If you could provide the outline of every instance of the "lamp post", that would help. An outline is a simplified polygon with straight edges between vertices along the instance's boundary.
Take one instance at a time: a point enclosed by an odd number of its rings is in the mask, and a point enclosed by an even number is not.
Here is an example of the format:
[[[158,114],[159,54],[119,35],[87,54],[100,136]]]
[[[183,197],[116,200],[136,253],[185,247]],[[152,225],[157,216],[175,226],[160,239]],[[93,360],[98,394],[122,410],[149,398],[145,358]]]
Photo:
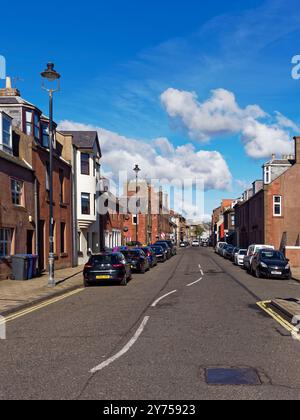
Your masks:
[[[60,84],[59,80],[61,76],[54,69],[54,63],[48,63],[45,71],[41,73],[42,79],[42,89],[48,92],[49,96],[49,148],[50,152],[49,167],[49,231],[49,274],[48,285],[51,287],[55,287],[54,268],[54,264],[55,260],[54,255],[54,230],[53,207],[53,141],[54,137],[53,122],[53,94],[60,90]],[[46,79],[48,83],[46,87]]]
[[[141,170],[137,164],[134,169],[133,169],[136,175],[136,245],[138,242],[138,197],[137,199],[138,193],[138,175]]]

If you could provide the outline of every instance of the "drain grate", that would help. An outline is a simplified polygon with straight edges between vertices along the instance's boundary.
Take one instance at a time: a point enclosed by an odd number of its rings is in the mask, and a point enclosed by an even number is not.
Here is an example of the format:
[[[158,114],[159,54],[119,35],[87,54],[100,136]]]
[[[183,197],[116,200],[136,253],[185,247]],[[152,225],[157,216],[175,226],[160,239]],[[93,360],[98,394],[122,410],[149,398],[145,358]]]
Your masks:
[[[210,385],[229,385],[233,386],[241,385],[256,386],[261,385],[261,382],[257,372],[251,368],[210,368],[206,370],[206,382]]]

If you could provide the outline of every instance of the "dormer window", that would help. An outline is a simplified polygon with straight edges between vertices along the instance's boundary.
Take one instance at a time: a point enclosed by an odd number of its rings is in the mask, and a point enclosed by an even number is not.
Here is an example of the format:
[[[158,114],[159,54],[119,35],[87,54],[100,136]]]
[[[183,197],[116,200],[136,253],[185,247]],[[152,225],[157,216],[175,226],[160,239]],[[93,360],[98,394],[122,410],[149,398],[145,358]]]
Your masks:
[[[25,113],[25,133],[29,136],[34,136],[36,140],[40,140],[40,121],[39,114],[35,112],[30,110],[26,110]]]
[[[265,184],[270,184],[272,182],[271,173],[271,166],[266,166],[264,169],[264,180]]]
[[[0,113],[0,149],[6,152],[11,154],[12,152],[12,120],[9,116],[4,113]]]

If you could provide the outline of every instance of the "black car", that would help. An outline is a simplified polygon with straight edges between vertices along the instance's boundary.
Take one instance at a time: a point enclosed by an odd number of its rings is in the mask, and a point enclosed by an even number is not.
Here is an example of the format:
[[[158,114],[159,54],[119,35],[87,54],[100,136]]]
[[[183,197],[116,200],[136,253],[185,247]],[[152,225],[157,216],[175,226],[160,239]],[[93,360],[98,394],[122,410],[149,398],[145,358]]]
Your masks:
[[[164,248],[164,249],[167,259],[170,259],[171,258],[173,254],[172,255],[172,250],[166,242],[157,242],[153,245],[158,245]]]
[[[163,247],[159,245],[154,245],[150,247],[152,251],[155,255],[158,262],[165,262],[167,259],[167,257]]]
[[[130,249],[132,250],[122,251],[122,253],[126,260],[130,265],[132,271],[144,274],[145,272],[150,270],[150,267],[148,259],[143,250],[139,249]]]
[[[173,257],[174,256],[177,255],[177,250],[176,245],[171,241],[173,240],[160,240],[162,241],[158,241],[157,243],[161,243],[163,242],[167,243],[167,245],[171,248],[172,252]]]
[[[96,284],[104,281],[107,282],[117,282],[126,287],[128,280],[132,279],[132,274],[130,264],[127,263],[122,253],[102,253],[104,254],[95,255],[91,256],[87,264],[85,265],[83,273],[84,277],[84,282],[85,288],[92,284]]]
[[[291,277],[291,270],[289,262],[281,251],[265,249],[258,251],[253,258],[252,265],[253,272],[257,278],[267,278],[290,279]]]
[[[234,251],[234,247],[231,245],[227,245],[224,250],[224,255],[225,259],[231,259],[233,251]]]

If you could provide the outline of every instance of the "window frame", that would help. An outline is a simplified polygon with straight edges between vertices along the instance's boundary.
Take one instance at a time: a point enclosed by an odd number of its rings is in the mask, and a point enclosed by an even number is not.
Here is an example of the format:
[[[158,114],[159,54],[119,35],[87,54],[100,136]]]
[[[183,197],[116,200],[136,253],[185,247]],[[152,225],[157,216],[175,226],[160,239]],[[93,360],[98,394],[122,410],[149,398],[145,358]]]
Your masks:
[[[81,193],[81,214],[84,216],[90,216],[91,214],[91,194],[89,193],[83,193],[85,192]],[[82,196],[85,196],[89,198],[84,200],[88,202],[88,212],[84,212],[83,209],[84,209],[83,204],[84,197]]]
[[[0,228],[0,259],[2,259],[10,257],[12,255],[13,239],[13,230],[14,229],[2,227],[4,228]],[[2,249],[5,250],[5,245],[7,248],[7,252],[2,254]],[[3,233],[3,239],[1,234],[1,233]],[[8,234],[7,236],[5,235]]]
[[[274,195],[273,198],[273,217],[282,217],[282,196],[280,195]],[[278,213],[276,212],[276,208],[279,208],[280,212]],[[279,202],[276,202],[276,199],[279,199]]]
[[[80,155],[80,163],[81,175],[88,176],[90,176],[90,154],[88,153],[81,152]],[[84,155],[86,157],[88,157],[88,161],[84,161],[83,159]]]
[[[15,178],[11,178],[10,181],[11,194],[12,204],[17,207],[24,207],[24,182]],[[20,185],[20,189],[15,188],[17,184],[19,187]]]

